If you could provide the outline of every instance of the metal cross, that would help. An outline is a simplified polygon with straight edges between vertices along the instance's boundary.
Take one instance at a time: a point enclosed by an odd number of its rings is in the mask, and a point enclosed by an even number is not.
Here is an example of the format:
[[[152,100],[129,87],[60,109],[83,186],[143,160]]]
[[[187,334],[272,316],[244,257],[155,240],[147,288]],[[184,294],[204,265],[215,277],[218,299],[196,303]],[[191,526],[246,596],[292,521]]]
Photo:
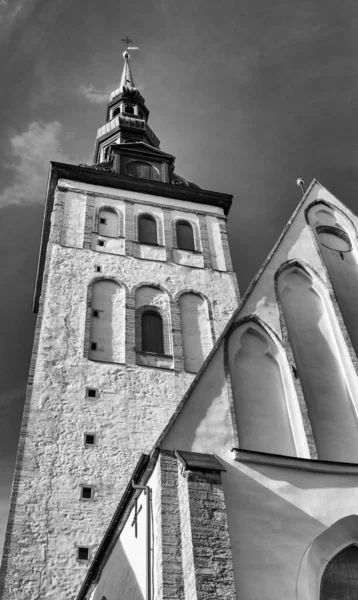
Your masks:
[[[126,37],[121,39],[121,41],[125,43],[127,48],[128,48],[128,45],[133,42],[132,41],[127,35]]]
[[[140,512],[142,509],[142,505],[141,505],[138,510],[138,502],[136,499],[135,504],[135,512],[131,526],[132,528],[134,525],[135,529],[135,536],[137,539],[138,533],[138,516]]]

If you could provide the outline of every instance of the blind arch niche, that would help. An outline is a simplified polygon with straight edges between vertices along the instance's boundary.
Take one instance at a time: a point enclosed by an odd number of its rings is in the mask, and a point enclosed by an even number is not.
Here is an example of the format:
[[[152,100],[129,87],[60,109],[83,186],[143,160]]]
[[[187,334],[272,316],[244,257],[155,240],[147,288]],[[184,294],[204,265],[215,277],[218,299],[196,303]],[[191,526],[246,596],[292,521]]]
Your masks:
[[[233,391],[235,411],[240,444],[244,449],[294,456],[300,454],[300,440],[303,441],[302,450],[306,457],[303,428],[296,397],[288,366],[284,362],[276,345],[266,331],[254,321],[250,321],[239,326],[231,335],[228,342],[228,351],[229,367]],[[295,437],[292,428],[292,415],[296,424]],[[290,412],[288,403],[290,397],[292,406]]]
[[[189,372],[196,373],[198,372],[205,359],[212,347],[212,338],[209,311],[207,301],[200,295],[196,293],[189,292],[181,294],[179,301],[179,308],[183,343],[184,365],[184,369]]]
[[[308,212],[308,220],[313,229],[316,238],[335,293],[340,310],[357,357],[358,355],[358,254],[355,239],[356,235],[351,223],[342,213],[334,210],[322,203],[318,203],[310,208]]]
[[[123,287],[112,280],[100,280],[93,283],[90,310],[90,324],[88,357],[93,360],[108,362],[120,363],[125,362],[125,291]]]
[[[278,291],[298,372],[301,382],[314,436],[319,458],[325,460],[349,462],[358,462],[358,436],[357,415],[351,391],[351,381],[352,366],[340,332],[335,322],[335,315],[323,286],[311,277],[309,273],[299,265],[292,265],[283,270],[278,277]]]

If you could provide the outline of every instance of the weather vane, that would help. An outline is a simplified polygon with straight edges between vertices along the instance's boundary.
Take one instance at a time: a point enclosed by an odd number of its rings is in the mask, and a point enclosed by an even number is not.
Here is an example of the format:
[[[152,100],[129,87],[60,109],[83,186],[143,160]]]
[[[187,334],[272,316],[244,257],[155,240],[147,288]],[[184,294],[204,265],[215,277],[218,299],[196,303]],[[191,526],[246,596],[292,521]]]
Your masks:
[[[130,50],[138,50],[141,48],[133,46],[130,46],[128,45],[132,43],[132,41],[127,35],[126,37],[121,39],[121,41],[125,43],[126,47],[126,48],[125,52],[128,52]]]

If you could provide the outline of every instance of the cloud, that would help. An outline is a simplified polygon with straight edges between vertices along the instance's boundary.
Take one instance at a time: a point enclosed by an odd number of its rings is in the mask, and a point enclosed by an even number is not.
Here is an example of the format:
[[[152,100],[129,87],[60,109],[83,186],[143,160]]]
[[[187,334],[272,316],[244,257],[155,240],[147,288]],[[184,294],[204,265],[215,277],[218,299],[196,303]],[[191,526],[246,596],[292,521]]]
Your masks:
[[[108,102],[111,91],[104,91],[98,90],[91,84],[87,86],[83,84],[80,88],[81,95],[84,95],[87,100],[92,103],[103,104],[104,102]]]
[[[11,147],[12,163],[8,168],[13,172],[13,182],[0,192],[0,207],[12,204],[30,204],[43,203],[50,160],[65,162],[71,162],[71,158],[65,154],[61,142],[62,126],[58,121],[48,123],[34,122],[30,123],[27,129],[21,133],[13,135],[9,141]]]

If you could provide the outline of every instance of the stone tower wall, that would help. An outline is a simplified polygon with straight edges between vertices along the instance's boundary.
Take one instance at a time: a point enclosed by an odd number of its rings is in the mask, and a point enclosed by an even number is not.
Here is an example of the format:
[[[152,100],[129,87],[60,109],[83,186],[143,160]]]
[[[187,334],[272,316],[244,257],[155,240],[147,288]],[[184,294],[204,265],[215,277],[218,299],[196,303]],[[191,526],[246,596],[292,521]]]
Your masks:
[[[91,560],[141,453],[150,450],[193,379],[193,374],[185,372],[179,316],[179,296],[184,291],[195,291],[207,298],[214,344],[237,305],[238,291],[228,251],[225,218],[221,209],[167,198],[163,198],[62,180],[56,191],[35,340],[4,550],[0,595],[3,600],[71,599],[75,597],[88,567],[88,561],[77,560],[77,546],[88,547]],[[112,363],[89,360],[91,284],[101,278],[112,279],[125,289],[126,319],[125,363]],[[169,322],[173,359],[163,363],[150,356],[149,366],[139,366],[135,338],[135,293],[140,286],[155,284],[169,300]],[[197,225],[198,250],[190,255],[173,247],[173,212],[184,214]],[[141,210],[154,211],[163,243],[155,248],[137,243],[135,215]],[[102,205],[119,211],[119,237],[106,239],[104,247],[98,246],[98,212]],[[82,485],[93,486],[93,499],[86,500],[80,497]],[[85,432],[95,433],[95,445],[84,445]],[[96,397],[88,397],[87,388],[96,389]],[[216,232],[209,245],[208,229]],[[221,247],[216,242],[219,230]]]

